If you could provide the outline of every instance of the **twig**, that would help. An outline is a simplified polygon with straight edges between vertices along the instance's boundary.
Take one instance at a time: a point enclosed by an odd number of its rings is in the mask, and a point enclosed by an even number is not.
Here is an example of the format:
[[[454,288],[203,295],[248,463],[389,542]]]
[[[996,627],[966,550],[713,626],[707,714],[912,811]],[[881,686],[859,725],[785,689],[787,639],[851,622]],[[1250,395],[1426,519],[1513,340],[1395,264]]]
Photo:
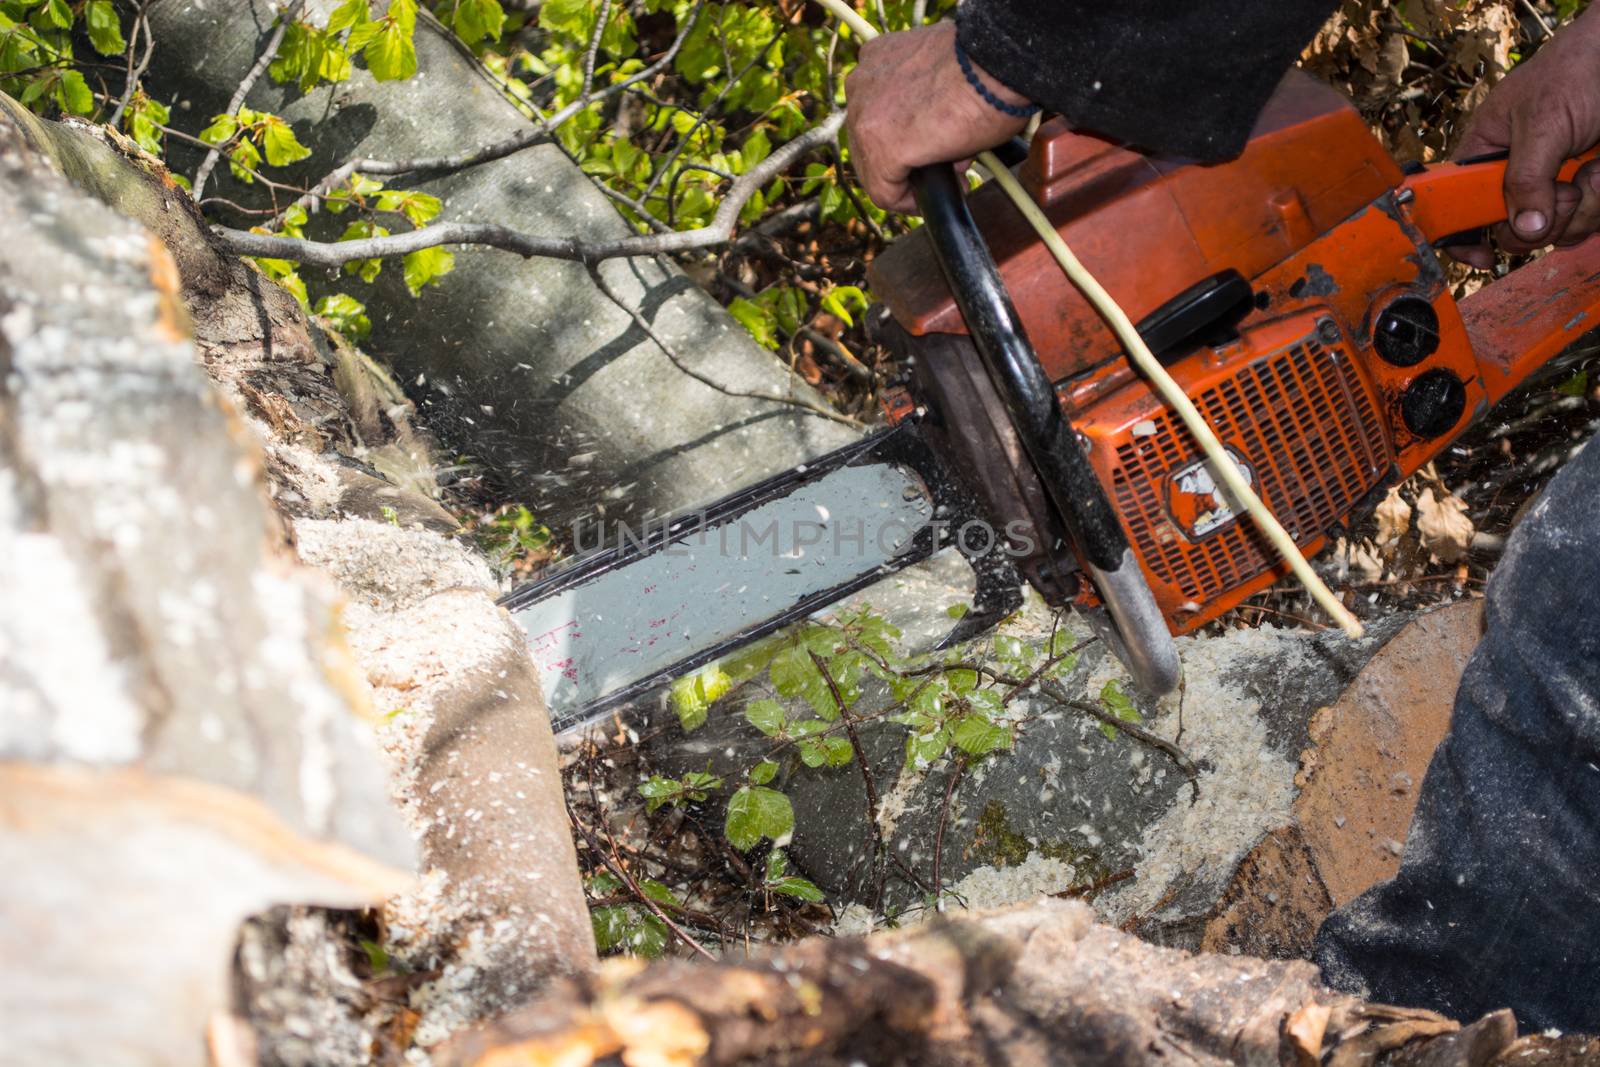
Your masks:
[[[1136,872],[1132,867],[1080,885],[1074,885],[1050,895],[1064,899],[1074,899],[1099,893],[1105,889],[1134,877]]]
[[[290,23],[298,18],[307,0],[292,0],[291,4],[280,15],[277,23],[262,52],[238,86],[229,102],[225,113],[235,116],[243,105],[248,94],[275,57]],[[198,201],[201,197],[207,182],[220,157],[221,145],[211,146],[195,173],[192,183],[193,196]]]
[[[611,855],[607,856],[587,827],[583,826],[568,806],[569,822],[585,839],[591,849],[609,871],[626,885],[629,890],[645,907],[686,945],[706,959],[714,961],[718,958],[702,945],[675,921],[651,898],[646,894],[621,862],[613,839]],[[609,839],[611,834],[606,830]]]
[[[1042,687],[1058,704],[1081,711],[1118,731],[1162,752],[1170,758],[1189,779],[1198,794],[1199,769],[1187,755],[1173,743],[1134,723],[1125,721],[1097,705],[1075,699],[1058,683],[1051,680],[1044,680]]]
[[[963,752],[957,760],[955,767],[947,783],[941,806],[934,844],[932,881],[933,885],[932,893],[937,907],[942,885],[942,858],[944,837],[955,791],[968,765],[967,755]]]
[[[1001,703],[1002,707],[1006,706],[1018,695],[1035,684],[1046,672],[1068,657],[1075,656],[1079,651],[1098,640],[1098,637],[1091,636],[1063,652],[1052,656],[1043,661],[1029,674],[1012,687],[1002,698]]]
[[[759,400],[795,407],[813,414],[849,425],[860,425],[856,420],[824,406],[796,397],[786,397],[779,394],[731,389],[687,365],[672,346],[659,334],[641,312],[616,294],[601,272],[599,265],[591,262],[588,266],[589,273],[596,286],[611,302],[628,315],[632,320],[661,350],[675,367],[685,374],[718,392],[731,397]]]
[[[579,97],[585,99],[591,95],[595,66],[602,38],[610,18],[612,7],[612,0],[602,0],[600,8],[584,60],[582,90]]]
[[[449,155],[396,161],[362,158],[346,161],[314,185],[294,206],[301,206],[314,213],[327,193],[357,172],[373,176],[395,176],[412,174],[443,175],[499,160],[531,146],[545,142],[554,131],[584,109],[655,75],[670,65],[697,22],[706,0],[697,0],[696,6],[667,50],[651,64],[623,80],[594,93],[579,96],[564,107],[527,128],[496,142]]]
[[[1554,29],[1539,10],[1528,0],[1520,0],[1521,4],[1536,21],[1544,33],[1546,40],[1554,35]]]
[[[128,47],[128,69],[123,93],[107,124],[115,128],[121,119],[151,62],[155,44],[148,20],[148,11],[159,4],[162,0],[150,0],[139,5],[132,25]],[[141,31],[146,39],[146,47],[142,57],[135,65],[134,58]]]
[[[835,681],[821,657],[815,652],[808,649],[808,655],[821,675],[838,710],[856,761],[859,766],[864,784],[868,809],[869,837],[869,870],[876,869],[878,857],[883,853],[884,845],[879,817],[880,805],[876,782],[852,715]],[[872,906],[877,911],[877,899]]]
[[[289,259],[309,266],[331,268],[351,261],[396,256],[443,245],[470,244],[500,249],[527,257],[538,256],[593,264],[606,259],[683,252],[725,244],[731,238],[744,205],[754,193],[809,151],[835,137],[844,119],[844,111],[833,113],[819,125],[787,143],[732,184],[710,223],[697,229],[588,242],[572,237],[547,237],[534,235],[496,224],[443,222],[401,234],[340,242],[324,242],[217,227],[213,231],[229,250],[242,255]]]

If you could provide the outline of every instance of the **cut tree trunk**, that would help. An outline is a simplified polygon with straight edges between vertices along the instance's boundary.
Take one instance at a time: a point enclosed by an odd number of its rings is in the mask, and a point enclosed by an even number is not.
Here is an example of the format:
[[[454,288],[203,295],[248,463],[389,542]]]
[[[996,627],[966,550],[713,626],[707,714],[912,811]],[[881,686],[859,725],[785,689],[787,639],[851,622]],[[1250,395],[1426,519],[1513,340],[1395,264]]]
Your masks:
[[[526,1001],[553,975],[585,971],[595,956],[546,715],[520,634],[494,601],[499,589],[484,562],[452,538],[455,522],[416,487],[432,477],[424,439],[409,428],[390,381],[349,347],[328,341],[286,292],[213,243],[192,203],[161,166],[114,133],[79,123],[45,123],[0,95],[0,709],[0,856],[28,876],[0,884],[0,956],[36,963],[0,981],[0,1016],[22,1021],[5,1046],[28,1062],[185,1063],[197,1060],[207,1013],[229,1008],[226,972],[241,918],[277,903],[373,904],[405,886],[419,839],[424,880],[383,909],[397,961],[441,979],[419,997],[423,1024],[444,1030]],[[397,765],[389,776],[362,717],[374,723]]]
[[[226,1003],[226,972],[235,929],[244,915],[284,898],[370,904],[406,884],[413,847],[389,803],[381,761],[358,714],[366,707],[352,659],[339,648],[332,602],[280,549],[281,533],[259,489],[260,454],[244,445],[245,430],[197,365],[171,255],[143,229],[72,188],[29,145],[44,131],[0,98],[0,862],[7,872],[0,889],[0,1016],[6,1020],[5,1056],[21,1063],[196,1064],[207,1017]]]
[[[1097,923],[1083,904],[1055,901],[866,939],[815,939],[754,959],[710,963],[616,964],[452,1044],[434,1059],[451,1067],[615,1063],[666,1067],[854,1063],[964,1067],[1002,1065],[1162,1064],[1363,1067],[1395,1049],[1437,1067],[1480,1066],[1505,1050],[1516,1037],[1510,1012],[1496,1013],[1467,1028],[1430,1012],[1374,1004],[1326,990],[1309,963],[1191,954],[1150,945]]]
[[[368,303],[374,327],[369,343],[423,403],[428,424],[458,451],[486,461],[510,493],[554,526],[602,512],[619,521],[687,509],[852,439],[849,428],[793,407],[725,395],[684,374],[593,283],[581,264],[461,248],[453,272],[413,299],[392,262],[371,288],[346,275],[332,281]],[[350,158],[405,160],[456,153],[526,130],[529,121],[449,32],[425,15],[417,21],[418,77],[379,84],[359,65],[350,80],[305,94],[262,76],[246,103],[284,116],[313,154],[284,179],[313,183]],[[556,143],[545,143],[484,166],[441,177],[395,181],[443,198],[442,220],[497,222],[532,233],[598,240],[632,232],[610,203]],[[663,259],[641,258],[604,264],[605,279],[697,370],[734,390],[818,399],[808,386],[775,360],[677,267]],[[167,0],[148,12],[157,50],[151,73],[153,91],[199,117],[221,112],[262,49],[279,5],[265,0]],[[219,195],[248,204],[266,203],[262,189],[234,182],[223,165],[213,179]],[[176,143],[169,152],[177,167],[191,170],[198,155]],[[335,0],[310,0],[306,17],[321,22],[336,5]],[[342,218],[319,222],[319,232],[336,237]]]

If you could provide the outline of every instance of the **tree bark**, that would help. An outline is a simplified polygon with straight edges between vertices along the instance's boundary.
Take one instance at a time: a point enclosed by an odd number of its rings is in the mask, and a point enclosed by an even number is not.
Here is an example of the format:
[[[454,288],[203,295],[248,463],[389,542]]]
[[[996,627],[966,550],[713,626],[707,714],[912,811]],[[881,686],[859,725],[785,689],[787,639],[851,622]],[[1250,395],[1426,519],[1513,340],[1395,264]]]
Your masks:
[[[596,287],[581,264],[458,249],[455,271],[414,299],[391,262],[371,289],[346,276],[336,283],[369,304],[375,329],[369,343],[422,402],[428,421],[455,449],[486,461],[511,493],[555,526],[602,511],[611,519],[628,519],[689,508],[851,439],[848,428],[793,407],[725,395],[684,374]],[[406,82],[376,83],[360,65],[349,81],[301,95],[296,87],[259,79],[246,104],[285,116],[314,155],[285,174],[309,185],[352,157],[400,160],[442,155],[490,143],[527,128],[528,121],[448,32],[424,15],[416,25],[420,75]],[[532,233],[601,239],[627,235],[629,226],[558,145],[546,142],[484,166],[418,181],[398,180],[443,198],[442,220],[502,222]],[[601,269],[610,286],[696,369],[729,388],[819,400],[807,386],[758,346],[714,301],[669,261],[645,258],[607,262]],[[231,3],[167,0],[148,15],[157,43],[152,90],[202,117],[223,110],[270,32],[275,5],[266,0]],[[213,181],[220,195],[247,203],[265,203],[262,191],[233,182],[222,166]],[[312,0],[307,17],[321,22],[336,4]],[[198,155],[175,144],[169,155],[182,168]]]
[[[162,167],[115,134],[80,123],[44,123],[0,96],[0,649],[0,841],[22,878],[0,888],[0,956],[38,961],[0,986],[4,1016],[30,1022],[14,1047],[39,1051],[33,1062],[194,1062],[206,1014],[227,1006],[225,972],[240,919],[280,901],[372,905],[407,881],[393,866],[337,860],[338,843],[409,870],[419,839],[424,880],[385,908],[397,959],[440,974],[422,1021],[443,1030],[523,1002],[553,975],[585,971],[595,956],[547,718],[521,634],[494,601],[499,589],[484,562],[452,538],[454,520],[399,476],[382,477],[377,466],[433,477],[421,442],[392,401],[393,385],[349,347],[328,342],[287,292],[215,245],[193,204]],[[397,764],[391,781],[370,737],[373,723]],[[79,1027],[59,1005],[98,1020]]]
[[[792,1064],[1045,1065],[1192,1063],[1364,1067],[1385,1052],[1462,1032],[1457,1023],[1428,1012],[1373,1004],[1324,989],[1310,963],[1199,955],[1149,945],[1095,922],[1087,906],[1048,900],[1025,908],[860,939],[813,939],[755,959],[610,966],[589,981],[567,985],[541,1001],[458,1040],[436,1055],[436,1063],[457,1067],[559,1062],[574,1067],[596,1063],[696,1065]],[[1446,1065],[1483,1064],[1516,1036],[1508,1013],[1496,1013],[1424,1062]]]

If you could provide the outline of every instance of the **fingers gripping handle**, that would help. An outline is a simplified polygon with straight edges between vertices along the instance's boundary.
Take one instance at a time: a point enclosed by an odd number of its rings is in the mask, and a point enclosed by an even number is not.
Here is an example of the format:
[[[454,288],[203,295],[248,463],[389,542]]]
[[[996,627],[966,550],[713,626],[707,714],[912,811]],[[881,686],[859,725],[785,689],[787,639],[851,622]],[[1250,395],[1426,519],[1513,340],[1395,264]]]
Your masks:
[[[1504,186],[1508,161],[1505,152],[1472,159],[1434,164],[1407,178],[1400,188],[1412,197],[1411,212],[1413,220],[1429,241],[1445,247],[1482,243],[1481,228],[1507,220]],[[1571,182],[1582,165],[1595,157],[1595,151],[1567,160],[1556,177],[1558,182]]]
[[[1112,506],[1059,405],[1055,391],[1028,340],[990,254],[966,206],[960,182],[951,168],[936,166],[913,172],[912,181],[937,257],[981,357],[1031,461],[1036,466],[1115,624],[1120,654],[1140,687],[1159,696],[1178,685],[1180,666],[1172,636],[1137,563]]]

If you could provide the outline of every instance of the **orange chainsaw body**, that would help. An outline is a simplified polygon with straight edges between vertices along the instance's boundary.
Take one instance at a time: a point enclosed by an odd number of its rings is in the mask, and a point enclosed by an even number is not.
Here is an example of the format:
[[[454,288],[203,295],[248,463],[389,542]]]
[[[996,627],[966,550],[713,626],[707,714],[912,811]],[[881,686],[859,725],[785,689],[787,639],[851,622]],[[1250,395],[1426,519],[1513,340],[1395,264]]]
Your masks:
[[[1217,166],[1154,159],[1048,121],[1040,128],[1018,176],[1071,247],[1136,323],[1170,313],[1176,297],[1235,272],[1229,293],[1245,297],[1221,322],[1209,322],[1159,355],[1304,553],[1313,554],[1394,484],[1422,466],[1492,404],[1600,320],[1600,241],[1552,252],[1457,303],[1448,289],[1433,244],[1504,218],[1502,163],[1442,164],[1408,173],[1393,162],[1351,105],[1331,89],[1297,74],[1284,81],[1239,158]],[[1113,505],[1172,632],[1193,630],[1289,572],[1256,528],[1217,491],[1194,440],[1133,367],[1109,327],[1069,281],[1000,189],[990,185],[968,200],[1032,344]],[[871,287],[915,352],[958,343],[967,328],[920,230],[888,248],[871,267]],[[980,485],[1019,482],[1024,489],[987,500],[1003,522],[1029,497],[1027,471],[997,478],[994,464],[1026,464],[1013,454],[964,457]],[[1060,590],[1024,565],[1034,584]],[[947,383],[942,402],[962,402]],[[1044,541],[1049,522],[1034,515]]]

